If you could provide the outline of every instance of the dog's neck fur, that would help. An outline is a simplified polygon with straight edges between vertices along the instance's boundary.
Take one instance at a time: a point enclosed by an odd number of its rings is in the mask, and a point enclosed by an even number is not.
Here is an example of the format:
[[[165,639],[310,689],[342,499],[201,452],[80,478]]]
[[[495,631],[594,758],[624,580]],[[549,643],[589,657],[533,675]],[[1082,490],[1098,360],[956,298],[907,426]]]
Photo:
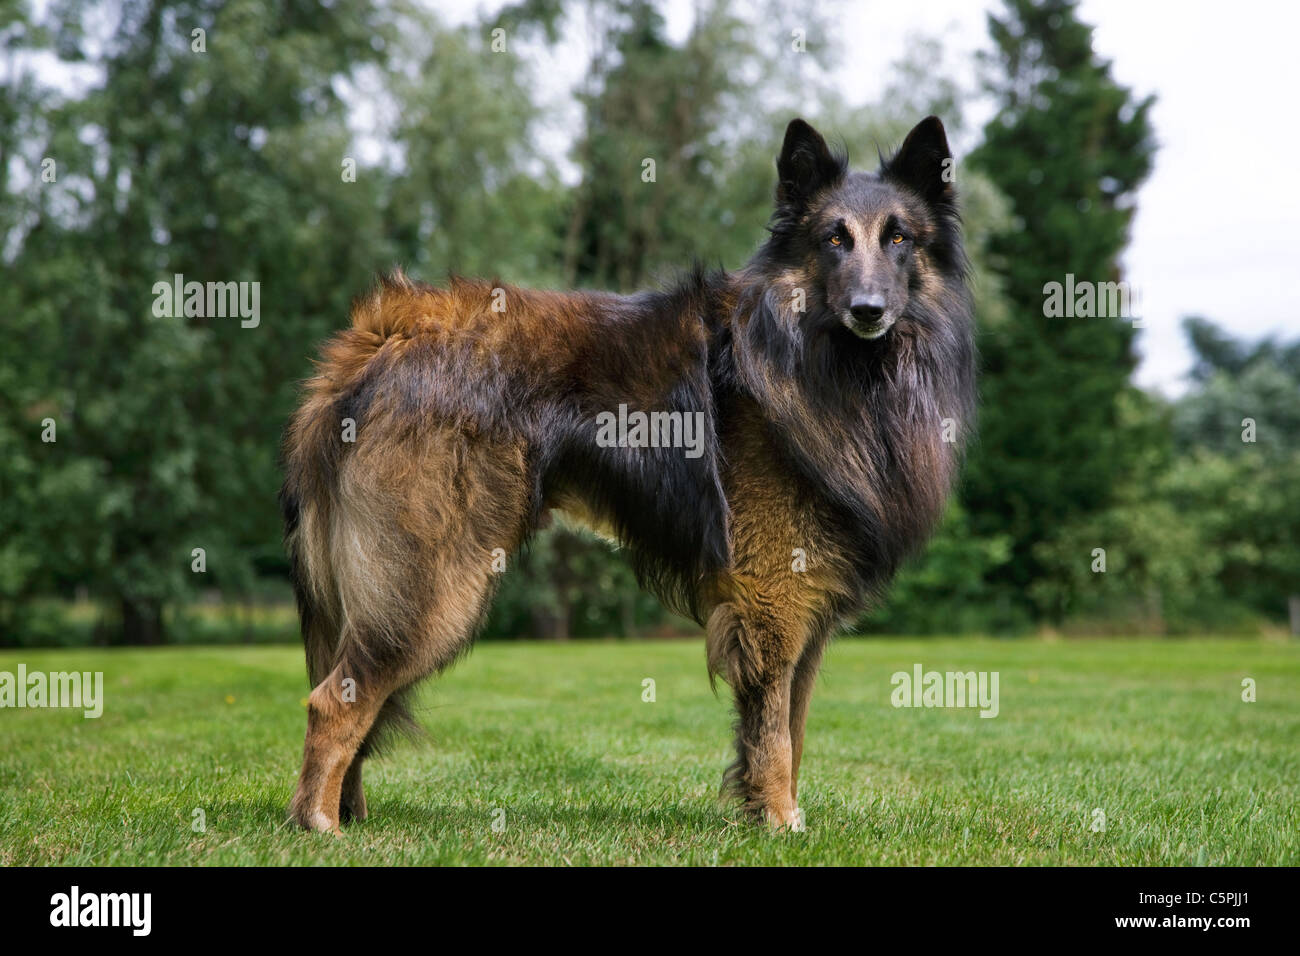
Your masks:
[[[806,322],[821,305],[807,301],[808,314],[796,313],[794,279],[788,275],[773,280],[771,267],[757,260],[745,269],[719,278],[716,301],[721,314],[713,362],[717,409],[725,415],[727,391],[743,395],[760,405],[771,424],[772,440],[843,521],[841,531],[857,577],[856,587],[865,597],[880,591],[904,560],[920,548],[942,515],[974,411],[974,351],[969,321],[970,305],[963,278],[955,323],[953,304],[930,301],[923,288],[895,328],[877,342],[830,334],[826,323]]]

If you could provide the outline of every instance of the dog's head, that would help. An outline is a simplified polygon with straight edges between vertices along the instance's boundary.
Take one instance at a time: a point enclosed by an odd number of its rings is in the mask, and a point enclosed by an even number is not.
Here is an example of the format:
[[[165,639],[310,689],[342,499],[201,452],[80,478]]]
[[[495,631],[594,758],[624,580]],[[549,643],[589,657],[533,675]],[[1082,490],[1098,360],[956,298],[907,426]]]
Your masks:
[[[908,312],[910,299],[921,291],[927,272],[962,267],[951,154],[942,123],[934,115],[921,121],[908,135],[900,149],[874,173],[849,172],[846,156],[833,154],[820,134],[800,118],[788,125],[779,159],[772,248],[781,263],[809,277],[809,316],[833,329],[841,326],[864,341],[882,338]]]

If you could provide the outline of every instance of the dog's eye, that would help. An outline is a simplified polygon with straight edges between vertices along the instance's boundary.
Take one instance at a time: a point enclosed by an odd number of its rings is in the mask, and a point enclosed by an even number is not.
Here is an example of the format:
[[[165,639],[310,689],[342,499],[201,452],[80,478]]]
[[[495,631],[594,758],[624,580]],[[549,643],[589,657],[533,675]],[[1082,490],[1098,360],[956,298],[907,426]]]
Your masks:
[[[829,237],[828,241],[831,245],[836,246],[840,246],[842,243],[842,237],[838,234],[833,234]]]
[[[903,242],[905,237],[900,233],[895,233],[892,237],[891,242],[895,245],[899,244]]]

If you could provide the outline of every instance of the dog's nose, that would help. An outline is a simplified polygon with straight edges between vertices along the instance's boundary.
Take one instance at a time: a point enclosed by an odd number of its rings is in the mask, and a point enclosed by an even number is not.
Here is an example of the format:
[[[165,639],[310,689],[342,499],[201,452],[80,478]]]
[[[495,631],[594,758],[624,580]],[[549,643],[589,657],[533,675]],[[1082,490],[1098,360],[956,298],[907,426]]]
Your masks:
[[[864,322],[872,322],[879,321],[883,316],[885,308],[885,300],[883,296],[876,295],[874,296],[863,296],[855,298],[850,304],[850,312],[857,321]]]

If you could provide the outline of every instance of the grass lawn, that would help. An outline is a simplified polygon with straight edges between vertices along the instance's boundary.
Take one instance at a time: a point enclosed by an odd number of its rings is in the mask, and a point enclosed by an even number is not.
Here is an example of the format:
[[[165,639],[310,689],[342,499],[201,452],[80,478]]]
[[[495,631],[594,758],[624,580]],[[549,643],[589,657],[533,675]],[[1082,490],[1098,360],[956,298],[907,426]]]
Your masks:
[[[367,766],[370,819],[348,829],[343,839],[295,831],[282,825],[300,757],[307,691],[300,651],[290,646],[0,652],[0,671],[103,670],[106,703],[97,721],[70,710],[0,710],[0,864],[896,864],[1269,865],[1300,864],[1300,642],[1149,640],[1042,641],[842,639],[831,648],[813,704],[800,791],[807,832],[775,834],[737,822],[715,794],[730,753],[730,715],[725,686],[715,699],[705,678],[702,642],[485,644],[422,695],[418,714],[429,735]],[[1000,714],[987,720],[971,709],[894,709],[889,676],[920,662],[928,670],[980,670],[1000,673]],[[1256,680],[1258,701],[1243,703],[1241,681]],[[644,678],[656,680],[656,702],[642,702]],[[195,809],[204,810],[206,833],[192,830]],[[1093,832],[1094,809],[1105,811],[1105,832]]]

